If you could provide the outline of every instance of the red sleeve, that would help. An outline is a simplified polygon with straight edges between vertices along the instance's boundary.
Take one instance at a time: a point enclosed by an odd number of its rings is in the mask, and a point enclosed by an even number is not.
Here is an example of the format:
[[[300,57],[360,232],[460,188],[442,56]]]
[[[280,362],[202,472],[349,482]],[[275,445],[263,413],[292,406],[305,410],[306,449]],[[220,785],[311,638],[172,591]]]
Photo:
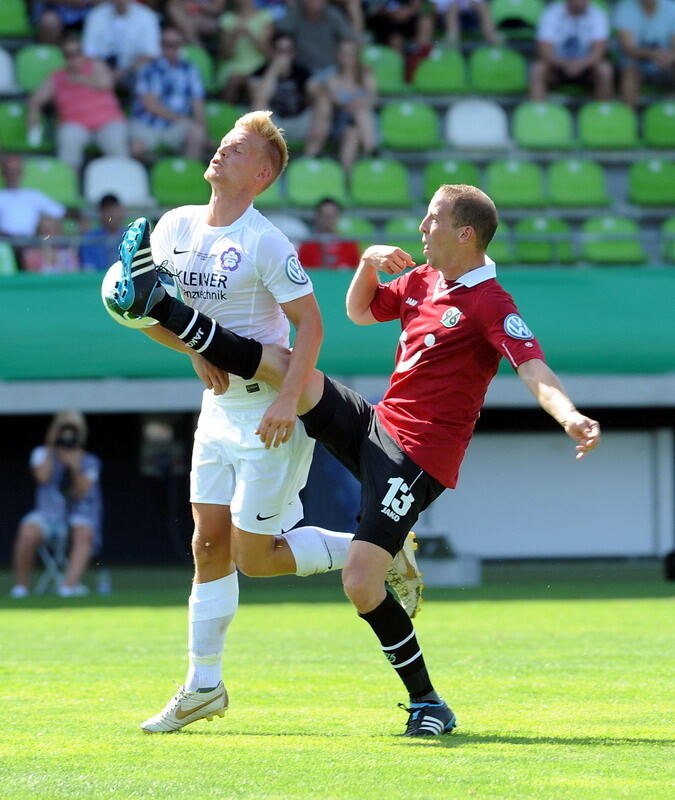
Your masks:
[[[376,320],[382,322],[400,318],[401,314],[400,308],[402,295],[405,293],[410,273],[407,273],[385,284],[379,284],[373,299],[370,305],[370,310]]]
[[[533,334],[521,316],[511,296],[498,285],[493,285],[480,294],[477,298],[475,313],[482,327],[485,338],[500,354],[506,358],[514,369],[527,361],[537,358],[545,361],[543,351]]]

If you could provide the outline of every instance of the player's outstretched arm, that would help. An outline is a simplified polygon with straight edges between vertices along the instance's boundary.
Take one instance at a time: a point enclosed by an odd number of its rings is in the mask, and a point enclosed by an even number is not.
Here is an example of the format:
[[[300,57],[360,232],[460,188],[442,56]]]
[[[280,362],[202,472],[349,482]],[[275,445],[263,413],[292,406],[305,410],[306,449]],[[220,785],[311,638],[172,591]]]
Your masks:
[[[377,321],[370,310],[370,306],[375,295],[379,281],[377,274],[378,270],[395,276],[399,274],[408,267],[416,265],[409,253],[398,247],[386,245],[374,245],[365,250],[347,293],[346,302],[347,315],[352,322],[359,325],[368,325]]]
[[[565,391],[560,381],[553,371],[541,359],[532,359],[520,365],[517,370],[519,376],[537,400],[541,407],[556,420],[576,443],[577,460],[582,458],[599,444],[601,436],[599,423],[579,412]]]

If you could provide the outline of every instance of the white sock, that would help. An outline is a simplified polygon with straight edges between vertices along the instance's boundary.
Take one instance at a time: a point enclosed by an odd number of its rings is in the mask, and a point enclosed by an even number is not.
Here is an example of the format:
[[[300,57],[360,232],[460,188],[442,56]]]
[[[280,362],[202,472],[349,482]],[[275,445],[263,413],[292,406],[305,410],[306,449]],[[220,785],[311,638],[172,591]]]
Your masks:
[[[346,561],[348,550],[353,537],[351,533],[334,532],[315,526],[305,526],[286,532],[283,536],[290,548],[296,563],[296,575],[304,576],[342,569]]]
[[[221,667],[226,631],[236,612],[239,598],[238,576],[236,571],[220,579],[204,583],[193,583],[191,594],[189,600],[189,667],[185,682],[185,690],[194,691],[199,689],[215,687],[221,681]]]

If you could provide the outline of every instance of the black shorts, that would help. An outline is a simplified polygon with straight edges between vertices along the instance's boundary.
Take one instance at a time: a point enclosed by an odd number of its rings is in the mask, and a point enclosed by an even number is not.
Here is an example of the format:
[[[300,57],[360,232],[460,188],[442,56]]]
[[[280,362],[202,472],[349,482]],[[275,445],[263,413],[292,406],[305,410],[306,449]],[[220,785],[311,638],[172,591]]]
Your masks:
[[[445,487],[411,460],[385,430],[378,419],[373,406],[357,393],[325,376],[324,392],[320,401],[311,411],[301,417],[309,436],[321,442],[362,484],[359,520],[355,539],[376,544],[394,555],[401,549],[407,534],[423,510],[442,493]]]

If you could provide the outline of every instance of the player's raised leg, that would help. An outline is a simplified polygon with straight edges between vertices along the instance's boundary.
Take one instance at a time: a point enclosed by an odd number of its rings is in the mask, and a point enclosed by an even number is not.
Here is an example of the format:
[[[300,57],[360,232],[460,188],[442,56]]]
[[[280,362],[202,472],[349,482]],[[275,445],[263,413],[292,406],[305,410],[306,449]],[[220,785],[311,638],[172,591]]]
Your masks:
[[[189,632],[188,647],[189,665],[184,684],[161,711],[141,724],[141,729],[147,733],[163,733],[172,732],[200,719],[212,720],[214,716],[223,716],[229,702],[228,695],[222,680],[222,659],[227,631],[237,609],[239,594],[237,573],[230,557],[230,514],[228,506],[212,504],[192,504],[195,527],[192,545],[195,564],[195,576],[189,600]]]

